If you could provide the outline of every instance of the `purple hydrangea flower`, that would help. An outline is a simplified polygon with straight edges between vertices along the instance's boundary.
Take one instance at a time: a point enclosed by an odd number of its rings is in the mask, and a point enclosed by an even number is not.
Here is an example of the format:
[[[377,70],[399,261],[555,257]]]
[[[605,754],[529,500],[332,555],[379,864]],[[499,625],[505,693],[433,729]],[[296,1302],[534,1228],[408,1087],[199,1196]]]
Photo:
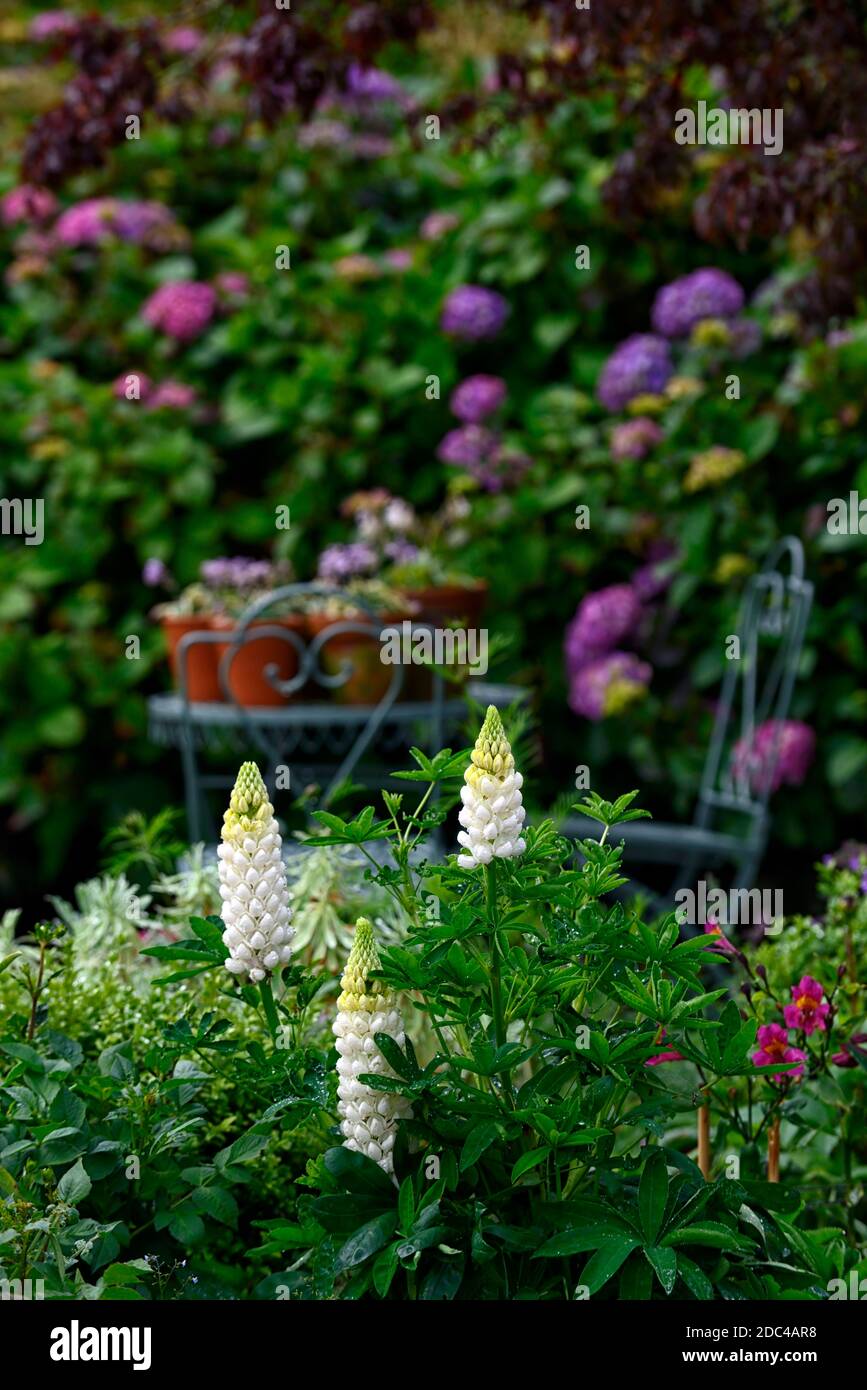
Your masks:
[[[532,460],[527,454],[504,445],[498,444],[487,458],[468,470],[485,490],[491,493],[498,493],[509,487],[515,486],[532,466]]]
[[[688,335],[695,324],[706,318],[730,319],[739,314],[744,304],[744,291],[735,279],[726,272],[713,268],[703,268],[677,279],[660,290],[655,299],[651,316],[654,329],[668,338],[680,338]]]
[[[202,282],[188,281],[177,281],[162,286],[153,293],[144,305],[142,312],[144,318],[152,327],[181,342],[189,342],[200,336],[212,320],[216,306],[216,293],[212,286]]]
[[[754,794],[774,793],[783,785],[799,786],[803,782],[815,754],[816,738],[814,731],[804,722],[768,720],[754,730],[751,745],[748,740],[739,740],[735,745],[732,756],[732,768],[736,777],[747,781]]]
[[[297,140],[300,147],[306,149],[327,148],[335,148],[346,145],[350,138],[350,130],[344,123],[329,119],[317,119],[302,126],[298,132]]]
[[[353,542],[345,544],[336,543],[329,546],[320,554],[318,565],[318,577],[328,582],[343,582],[360,575],[369,574],[377,568],[378,561],[376,551],[364,542]]]
[[[641,602],[648,602],[665,592],[672,582],[673,574],[671,562],[678,553],[678,546],[669,540],[661,539],[653,543],[648,550],[646,562],[632,574],[631,585]]]
[[[0,202],[0,217],[5,225],[9,226],[19,222],[41,222],[54,215],[57,208],[57,201],[54,195],[47,189],[27,184],[23,184],[9,191]]]
[[[501,407],[506,397],[506,383],[502,378],[490,375],[480,374],[467,378],[456,387],[450,398],[450,409],[456,417],[469,424],[477,424]]]
[[[496,434],[483,426],[472,424],[451,430],[441,441],[437,450],[437,457],[446,464],[472,470],[486,461],[492,454],[498,443],[498,438]]]
[[[464,284],[451,291],[444,303],[441,318],[442,331],[464,340],[475,341],[492,338],[501,331],[511,310],[504,297],[496,292],[479,286]]]
[[[573,618],[566,629],[564,647],[567,675],[571,678],[585,666],[611,650],[635,627],[641,612],[641,603],[633,587],[628,584],[615,584],[587,594],[579,605]]]
[[[374,67],[364,67],[355,63],[350,65],[346,75],[347,91],[352,98],[363,102],[402,101],[406,95],[402,84],[388,72]]]
[[[613,651],[592,661],[575,673],[570,682],[568,702],[575,713],[594,722],[622,711],[633,701],[644,694],[652,676],[652,667],[632,653]]]
[[[108,197],[83,200],[67,209],[58,219],[54,231],[61,244],[72,248],[83,245],[100,245],[114,239],[136,244],[158,247],[177,232],[177,225],[171,211],[160,203],[144,200],[124,200]]]
[[[635,397],[646,393],[657,394],[664,389],[673,371],[668,343],[665,339],[651,334],[634,334],[618,346],[604,365],[597,386],[597,398],[606,409],[613,412],[621,410]]]
[[[762,328],[756,320],[744,318],[738,318],[730,326],[731,339],[730,345],[733,356],[740,360],[752,355],[762,345]]]
[[[641,460],[657,444],[661,442],[664,436],[661,427],[649,417],[641,416],[634,419],[617,424],[612,432],[610,445],[612,457],[618,461],[629,459]]]

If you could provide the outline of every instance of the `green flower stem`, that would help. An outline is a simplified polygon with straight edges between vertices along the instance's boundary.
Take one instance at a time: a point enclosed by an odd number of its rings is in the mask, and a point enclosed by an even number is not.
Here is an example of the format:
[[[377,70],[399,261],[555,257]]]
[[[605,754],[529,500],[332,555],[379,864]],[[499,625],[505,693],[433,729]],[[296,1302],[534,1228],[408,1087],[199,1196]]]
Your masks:
[[[267,1024],[272,1040],[276,1041],[279,1028],[279,1021],[276,1006],[274,1001],[270,976],[266,976],[259,984],[259,989]]]
[[[490,976],[491,980],[492,1011],[494,1023],[495,1042],[498,1049],[506,1040],[502,997],[500,948],[498,937],[498,923],[496,869],[496,860],[484,866],[485,878],[486,900],[490,930],[491,958]]]

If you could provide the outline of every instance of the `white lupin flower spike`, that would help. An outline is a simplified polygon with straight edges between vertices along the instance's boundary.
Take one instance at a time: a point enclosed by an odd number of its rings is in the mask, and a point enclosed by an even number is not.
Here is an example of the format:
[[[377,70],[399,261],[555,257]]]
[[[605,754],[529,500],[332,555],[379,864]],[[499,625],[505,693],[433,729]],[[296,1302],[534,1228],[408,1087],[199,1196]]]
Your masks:
[[[386,1173],[393,1175],[393,1151],[398,1121],[412,1117],[412,1109],[406,1096],[373,1089],[358,1080],[360,1074],[395,1075],[374,1041],[375,1033],[387,1033],[402,1048],[405,1040],[402,1017],[393,991],[382,981],[369,979],[370,972],[379,968],[379,959],[372,926],[366,918],[358,918],[353,943],[341,981],[341,993],[337,1002],[338,1012],[333,1027],[339,1059],[337,1064],[339,1111],[345,1147],[374,1159]]]
[[[247,762],[241,766],[224,819],[219,854],[219,878],[224,927],[223,941],[231,953],[224,965],[234,975],[246,975],[251,983],[259,983],[272,971],[288,963],[291,956],[291,909],[278,827],[263,779],[255,763]]]
[[[515,770],[514,758],[497,709],[490,704],[471,757],[471,762],[464,775],[465,786],[461,789],[462,808],[458,816],[463,829],[456,837],[466,853],[459,854],[457,862],[463,868],[471,869],[489,864],[495,859],[516,857],[524,853],[526,845],[521,833],[525,815],[521,793],[522,775]]]

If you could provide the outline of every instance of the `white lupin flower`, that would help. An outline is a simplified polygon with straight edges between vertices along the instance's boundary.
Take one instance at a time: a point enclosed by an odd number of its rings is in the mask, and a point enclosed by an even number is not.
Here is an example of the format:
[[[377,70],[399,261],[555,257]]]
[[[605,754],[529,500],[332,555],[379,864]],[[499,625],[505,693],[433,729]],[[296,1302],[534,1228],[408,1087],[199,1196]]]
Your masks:
[[[395,1075],[374,1041],[375,1033],[387,1033],[402,1048],[405,1038],[402,1018],[393,991],[382,981],[369,979],[369,973],[380,966],[372,925],[366,918],[358,918],[354,940],[341,981],[341,993],[337,1002],[338,1012],[333,1027],[339,1059],[337,1064],[339,1109],[344,1146],[372,1158],[389,1174],[393,1173],[393,1151],[398,1121],[413,1117],[410,1103],[403,1095],[376,1090],[357,1080],[360,1074]]]
[[[250,982],[259,983],[270,972],[289,962],[291,954],[291,911],[278,827],[263,779],[255,763],[247,762],[240,769],[223,822],[222,841],[218,849],[220,894],[222,899],[223,941],[231,953],[224,965],[234,975],[247,975]]]
[[[457,839],[467,852],[458,855],[458,865],[468,869],[489,864],[495,859],[517,857],[525,851],[526,845],[521,833],[525,815],[521,796],[522,775],[515,770],[514,758],[497,709],[489,704],[485,720],[471,756],[471,763],[464,775],[465,786],[461,789],[462,808],[458,817],[463,828]]]

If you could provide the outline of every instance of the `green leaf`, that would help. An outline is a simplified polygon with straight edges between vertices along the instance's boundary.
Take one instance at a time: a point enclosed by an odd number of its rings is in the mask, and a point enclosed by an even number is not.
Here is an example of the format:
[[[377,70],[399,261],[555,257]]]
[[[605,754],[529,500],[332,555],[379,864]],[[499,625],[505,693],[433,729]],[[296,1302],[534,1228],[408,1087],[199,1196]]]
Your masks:
[[[427,1275],[420,1289],[419,1298],[424,1301],[444,1301],[453,1299],[459,1290],[463,1276],[463,1262],[455,1259],[450,1262],[437,1265]]]
[[[53,1131],[43,1139],[40,1151],[40,1162],[49,1165],[64,1163],[79,1157],[85,1150],[87,1142],[80,1128],[63,1127]]]
[[[390,1204],[394,1200],[395,1191],[392,1181],[379,1165],[364,1154],[354,1152],[339,1145],[326,1151],[322,1160],[327,1170],[347,1191],[387,1198]]]
[[[247,1162],[256,1157],[267,1145],[268,1139],[267,1135],[253,1132],[248,1132],[233,1143],[219,1152],[214,1160],[217,1166],[222,1170],[228,1166]]]
[[[651,1298],[653,1275],[652,1269],[642,1256],[642,1252],[637,1252],[623,1266],[618,1287],[618,1299],[625,1301],[647,1301]]]
[[[350,1236],[337,1255],[335,1268],[339,1271],[350,1269],[362,1263],[385,1246],[394,1235],[396,1220],[394,1212],[386,1212],[363,1225]]]
[[[192,917],[189,923],[191,929],[200,940],[213,951],[225,958],[229,953],[222,940],[223,925],[220,918],[211,917],[207,919]]]
[[[58,1191],[63,1200],[71,1206],[75,1206],[90,1193],[92,1185],[91,1180],[83,1165],[82,1159],[80,1157],[77,1162],[63,1174],[58,1184]]]
[[[644,1254],[654,1270],[667,1296],[671,1293],[677,1278],[677,1256],[673,1248],[651,1247],[645,1247]]]
[[[665,1213],[668,1191],[668,1179],[665,1155],[657,1148],[646,1161],[639,1183],[638,1200],[641,1227],[648,1242],[654,1242],[660,1230]]]
[[[592,1256],[584,1268],[578,1282],[587,1287],[591,1296],[600,1290],[617,1271],[638,1244],[637,1240],[621,1236],[617,1236],[612,1238]]]
[[[696,1299],[703,1301],[712,1301],[715,1297],[713,1285],[705,1273],[687,1256],[680,1252],[677,1257],[678,1263],[678,1273],[686,1286]]]
[[[194,1189],[190,1197],[197,1210],[232,1228],[236,1228],[239,1214],[237,1202],[229,1191],[221,1187],[211,1185]]]
[[[698,1245],[736,1252],[741,1251],[748,1251],[754,1248],[752,1242],[732,1231],[722,1224],[713,1222],[703,1222],[684,1227],[680,1227],[666,1235],[663,1242],[665,1246]]]
[[[530,1150],[521,1155],[513,1166],[511,1174],[511,1182],[514,1183],[527,1172],[543,1163],[552,1151],[550,1146],[544,1145],[538,1148]]]
[[[116,1263],[109,1265],[102,1275],[102,1281],[104,1285],[114,1288],[133,1285],[140,1283],[152,1273],[150,1266],[143,1260],[133,1260],[122,1263]]]
[[[174,1211],[168,1224],[168,1228],[171,1234],[181,1245],[186,1246],[193,1244],[201,1240],[205,1233],[205,1227],[203,1222],[196,1212],[191,1203],[185,1202]]]
[[[467,1136],[460,1155],[459,1166],[461,1172],[472,1166],[492,1143],[496,1141],[500,1133],[500,1126],[495,1121],[483,1121],[475,1126]]]
[[[386,1298],[398,1266],[398,1253],[399,1243],[395,1242],[379,1254],[373,1266],[373,1284],[380,1298]]]

